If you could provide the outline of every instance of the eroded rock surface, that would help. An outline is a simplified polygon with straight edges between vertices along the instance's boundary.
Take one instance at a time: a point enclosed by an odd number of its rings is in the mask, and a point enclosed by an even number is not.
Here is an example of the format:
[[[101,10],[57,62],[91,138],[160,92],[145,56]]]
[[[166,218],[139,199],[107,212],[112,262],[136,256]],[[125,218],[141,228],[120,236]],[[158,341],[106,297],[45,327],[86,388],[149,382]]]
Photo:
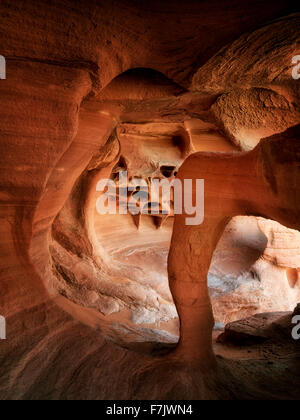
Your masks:
[[[276,343],[286,341],[295,344],[296,347],[298,344],[292,337],[292,319],[293,315],[292,312],[277,312],[273,313],[268,313],[258,314],[250,318],[245,319],[226,325],[225,332],[218,339],[219,342],[231,344],[239,346],[249,346],[263,343],[267,341],[272,341]]]
[[[206,283],[212,256],[222,233],[227,228],[216,251],[209,276],[210,292],[217,322],[224,323],[262,311],[291,310],[299,298],[299,234],[294,229],[299,229],[299,130],[283,132],[299,122],[299,83],[290,77],[292,56],[299,53],[299,15],[296,8],[285,1],[253,1],[246,7],[240,2],[203,1],[171,2],[119,0],[115,2],[27,1],[2,0],[0,33],[4,41],[0,52],[7,60],[7,80],[0,80],[1,141],[0,190],[0,314],[6,317],[7,340],[0,340],[0,399],[176,399],[299,398],[300,379],[297,375],[297,353],[283,350],[280,358],[270,367],[268,354],[263,361],[259,356],[247,361],[215,359],[211,347],[211,331],[214,323]],[[174,285],[172,254],[170,276],[172,296],[168,286],[166,258],[173,226],[173,217],[163,217],[100,216],[95,212],[98,180],[114,177],[120,169],[127,169],[130,177],[175,177],[179,169],[207,178],[210,229],[194,231],[187,244],[194,257],[184,254],[186,230],[179,232],[178,274],[184,281],[191,276],[197,284]],[[214,213],[226,212],[226,218],[216,236]],[[200,278],[204,310],[193,307],[194,293],[199,294]],[[173,302],[174,295],[182,326],[179,352],[172,352],[179,337],[177,312]],[[253,150],[262,138],[278,133],[277,139],[269,139],[248,155],[239,152]],[[233,210],[229,202],[242,190],[245,194]],[[199,244],[203,245],[209,254],[199,255]],[[225,194],[224,179],[231,180]],[[252,216],[235,219],[228,225],[232,216]],[[191,308],[187,314],[181,310],[183,306]]]
[[[292,309],[300,299],[300,286],[298,278],[298,273],[300,262],[300,251],[299,247],[300,241],[299,232],[287,228],[273,221],[254,217],[238,217],[233,219],[227,227],[221,240],[215,252],[208,277],[208,281],[216,321],[224,324],[244,318],[257,313],[267,312],[288,311]]]

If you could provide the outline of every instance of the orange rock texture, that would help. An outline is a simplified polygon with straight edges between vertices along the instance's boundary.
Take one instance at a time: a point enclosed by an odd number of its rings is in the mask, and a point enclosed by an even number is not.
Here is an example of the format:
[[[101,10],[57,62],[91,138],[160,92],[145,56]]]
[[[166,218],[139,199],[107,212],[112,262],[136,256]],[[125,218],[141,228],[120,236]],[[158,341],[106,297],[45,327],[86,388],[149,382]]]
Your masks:
[[[0,231],[0,315],[6,319],[6,340],[0,340],[0,399],[180,399],[300,399],[299,343],[291,339],[291,313],[300,300],[300,151],[299,112],[300,82],[292,77],[293,57],[300,53],[300,15],[293,2],[254,0],[246,3],[233,0],[171,1],[118,0],[113,2],[90,0],[84,2],[69,0],[1,0],[1,54],[6,60],[6,79],[0,80]],[[103,179],[115,180],[125,170],[129,180],[140,178],[148,185],[154,179],[205,179],[205,217],[202,226],[185,226],[186,215],[99,215],[96,210],[98,182]],[[233,345],[255,343],[252,357]],[[216,342],[216,331],[229,323],[223,336]],[[256,314],[269,312],[265,318]]]

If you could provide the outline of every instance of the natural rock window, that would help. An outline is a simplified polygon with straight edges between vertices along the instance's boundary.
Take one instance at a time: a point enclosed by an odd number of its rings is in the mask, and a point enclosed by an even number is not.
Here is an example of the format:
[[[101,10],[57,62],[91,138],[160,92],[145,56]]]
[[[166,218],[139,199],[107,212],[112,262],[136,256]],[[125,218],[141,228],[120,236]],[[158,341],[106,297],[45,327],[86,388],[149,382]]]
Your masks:
[[[292,329],[299,316],[300,288],[299,270],[300,242],[300,127],[300,83],[295,71],[298,66],[300,30],[299,6],[281,0],[260,2],[173,0],[167,3],[155,0],[76,1],[72,0],[6,0],[1,2],[0,100],[0,317],[3,326],[0,341],[0,399],[86,399],[121,400],[300,399],[299,339]],[[176,199],[171,197],[169,214],[163,212],[168,193],[145,195],[154,180],[169,182],[176,180],[205,180],[205,213],[202,225],[186,225],[187,208],[180,214],[174,210]],[[116,207],[157,207],[157,214],[100,214],[96,209],[104,189],[98,188],[100,182],[117,183]],[[137,189],[124,191],[121,175]],[[197,195],[192,187],[191,198]]]
[[[297,285],[299,288],[299,269],[293,268],[288,268],[286,271],[286,275],[290,286],[293,290]]]

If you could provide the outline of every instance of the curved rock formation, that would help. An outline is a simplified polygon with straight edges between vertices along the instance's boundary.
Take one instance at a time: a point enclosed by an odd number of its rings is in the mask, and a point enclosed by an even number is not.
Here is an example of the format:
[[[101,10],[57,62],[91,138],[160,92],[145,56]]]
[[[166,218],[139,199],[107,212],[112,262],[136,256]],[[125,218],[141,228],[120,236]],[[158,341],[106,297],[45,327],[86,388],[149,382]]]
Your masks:
[[[220,1],[157,2],[119,0],[110,4],[101,0],[87,2],[31,0],[25,2],[1,1],[0,33],[4,41],[0,53],[6,60],[6,79],[0,80],[1,109],[0,172],[0,316],[6,320],[6,340],[0,340],[0,399],[226,399],[299,398],[298,344],[291,341],[287,314],[279,325],[288,333],[276,335],[279,343],[273,354],[265,341],[248,360],[239,349],[215,342],[212,326],[248,318],[238,326],[239,333],[252,324],[255,336],[265,329],[252,316],[260,312],[291,311],[300,299],[299,272],[299,99],[299,82],[291,77],[293,56],[299,53],[299,12],[285,1],[253,0],[246,6],[235,0]],[[141,178],[148,184],[154,179],[204,178],[205,182],[205,222],[199,227],[185,226],[185,215],[149,215],[99,215],[96,210],[98,182],[104,179],[115,180],[126,169],[129,181]],[[292,386],[288,385],[290,372],[285,370],[287,364],[293,372]]]
[[[177,352],[180,358],[191,360],[197,359],[206,366],[214,361],[211,336],[214,323],[207,285],[207,277],[214,250],[230,218],[239,215],[254,215],[276,220],[290,228],[299,229],[299,202],[297,198],[299,191],[299,181],[300,173],[298,168],[299,154],[299,145],[297,141],[300,132],[298,126],[282,135],[264,140],[252,152],[244,153],[238,155],[205,153],[194,154],[185,161],[180,170],[178,176],[181,180],[188,179],[206,179],[205,208],[205,220],[201,227],[187,227],[185,220],[188,214],[176,215],[172,241],[169,257],[169,274],[170,284],[181,322],[181,335]],[[238,187],[241,183],[248,188],[242,189]],[[219,183],[222,188],[216,188]],[[195,191],[193,195],[195,201]]]
[[[276,21],[264,26],[253,33],[247,33],[230,45],[223,48],[196,73],[193,79],[193,89],[220,95],[212,109],[220,125],[224,127],[225,132],[244,150],[252,150],[262,138],[285,131],[289,127],[297,124],[300,118],[299,109],[299,86],[291,76],[293,67],[293,58],[299,52],[299,15],[296,14]],[[295,30],[291,31],[292,26]]]

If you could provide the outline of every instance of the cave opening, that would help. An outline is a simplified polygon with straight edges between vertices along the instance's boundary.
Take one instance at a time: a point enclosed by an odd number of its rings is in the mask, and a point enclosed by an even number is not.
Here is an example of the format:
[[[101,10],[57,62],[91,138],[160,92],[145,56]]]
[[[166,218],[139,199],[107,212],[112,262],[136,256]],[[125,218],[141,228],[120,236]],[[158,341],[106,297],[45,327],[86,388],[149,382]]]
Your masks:
[[[90,213],[82,213],[83,218],[90,214],[92,232],[80,232],[89,238],[95,251],[82,258],[82,250],[70,259],[70,255],[64,251],[74,240],[74,227],[70,226],[70,216],[81,201],[82,189],[94,184],[87,183],[86,179],[91,176],[91,172],[84,172],[74,189],[69,201],[56,220],[53,227],[52,260],[57,273],[56,286],[60,294],[75,304],[96,312],[101,326],[106,325],[107,336],[122,345],[136,349],[143,343],[147,343],[148,350],[157,344],[175,346],[179,339],[179,319],[169,287],[167,262],[174,222],[172,215],[98,215],[95,206],[90,209]],[[297,254],[292,262],[290,250],[282,253],[282,261],[278,261],[278,249],[284,235],[291,235],[289,244],[294,245],[300,240],[296,233],[282,227],[274,222],[254,217],[236,217],[228,225],[215,252],[208,277],[209,292],[213,307],[215,322],[213,337],[216,354],[224,354],[224,347],[219,338],[226,325],[266,312],[290,311],[300,299],[296,276]],[[129,180],[144,179],[147,185],[154,179],[175,178],[183,160],[180,143],[173,141],[178,131],[178,126],[172,124],[163,130],[163,124],[127,124],[118,126],[114,137],[119,146],[115,152],[115,156],[104,170],[107,177],[117,182],[120,172],[126,171]],[[229,147],[225,137],[209,129],[209,133],[201,126],[201,122],[192,121],[189,125],[190,150],[194,151],[212,149],[218,144],[217,153],[222,146],[225,153]],[[96,189],[88,192],[93,195],[92,204],[97,198]],[[142,191],[138,185],[136,191],[131,193],[127,199]],[[63,259],[70,260],[67,267],[59,262]],[[79,233],[78,220],[73,219]],[[104,177],[102,168],[97,177]],[[150,199],[146,206],[154,206]],[[111,149],[111,138],[107,143]]]
[[[287,228],[272,220],[251,216],[239,216],[232,219],[226,228],[219,242],[214,254],[208,277],[209,290],[216,324],[213,334],[213,347],[216,355],[237,359],[255,359],[267,354],[272,358],[269,353],[272,346],[275,355],[283,354],[283,349],[286,344],[286,335],[281,333],[284,328],[289,329],[293,312],[297,306],[300,296],[300,288],[298,279],[299,251],[299,232]]]
[[[300,399],[299,345],[300,341],[300,232],[300,196],[299,55],[300,23],[299,6],[289,6],[287,0],[257,0],[246,2],[214,0],[161,2],[156,0],[77,1],[71,0],[5,0],[0,3],[1,16],[0,87],[1,94],[0,145],[1,154],[0,179],[0,399],[137,401],[150,400],[263,400]],[[149,195],[149,186],[155,180],[171,184],[188,180],[196,183],[190,202],[197,203],[197,180],[205,180],[205,218],[198,226],[184,223],[189,211],[184,205],[184,215],[176,211],[176,192],[171,199],[169,215],[163,211],[168,194]],[[108,192],[122,214],[98,213],[97,202]],[[126,172],[126,180],[137,188],[130,190],[122,184],[121,174]],[[125,208],[139,208],[145,211],[125,215]],[[157,214],[143,214],[155,207]],[[115,183],[117,194],[108,188]]]
[[[131,111],[132,103],[122,111],[125,122],[119,119],[106,143],[94,157],[79,178],[68,201],[56,219],[52,229],[51,255],[55,274],[54,287],[62,296],[81,308],[93,311],[101,327],[105,326],[109,338],[120,344],[128,346],[143,342],[175,345],[179,339],[179,318],[169,286],[168,273],[168,258],[174,222],[173,214],[165,215],[162,211],[162,202],[156,203],[160,211],[158,215],[98,214],[95,203],[98,197],[95,186],[99,179],[108,178],[118,183],[123,172],[132,183],[141,178],[148,187],[153,179],[175,179],[182,164],[188,155],[202,151],[220,154],[241,151],[213,123],[190,117],[186,121],[155,119],[154,113],[148,114],[146,99],[140,100],[140,90],[149,94],[153,101],[172,92],[183,92],[179,87],[160,73],[147,69],[133,69],[114,79],[97,100],[97,111],[109,118],[110,113],[103,110],[115,105],[116,100],[128,100],[128,96],[140,106],[139,111],[133,115]],[[299,298],[295,267],[283,267],[283,262],[277,272],[273,267],[279,262],[264,252],[272,241],[262,228],[263,222],[254,217],[233,219],[226,229],[215,252],[208,278],[209,292],[213,307],[215,320],[215,339],[227,324],[267,311],[291,310]],[[135,190],[117,198],[118,204],[141,195],[144,188],[138,185]],[[287,299],[278,303],[277,298],[283,290]],[[154,204],[150,197],[144,208],[152,208]],[[283,277],[290,288],[285,291]],[[274,236],[274,227],[268,228]],[[119,192],[124,186],[118,184]],[[264,281],[270,277],[273,281]]]
[[[281,252],[286,244],[300,243],[296,233],[289,230],[283,231],[273,221],[256,217],[236,218],[226,228],[208,274],[208,293],[204,295],[205,311],[212,302],[215,324],[212,337],[213,319],[206,326],[206,314],[200,318],[194,308],[185,316],[179,316],[178,303],[170,289],[173,278],[168,271],[168,257],[174,222],[173,215],[99,215],[96,210],[97,184],[101,179],[118,181],[120,172],[126,172],[129,180],[143,179],[147,186],[154,179],[171,180],[180,175],[182,167],[194,159],[211,159],[213,163],[204,174],[207,179],[213,174],[218,179],[210,184],[211,190],[219,193],[212,200],[214,211],[226,208],[227,200],[249,182],[249,162],[256,162],[257,156],[244,151],[250,145],[242,142],[244,134],[234,141],[206,109],[220,106],[217,96],[207,98],[200,93],[184,91],[162,74],[156,74],[155,86],[147,77],[147,71],[134,70],[117,77],[95,98],[87,98],[81,106],[78,132],[71,146],[62,156],[53,171],[35,217],[37,227],[51,221],[51,236],[45,227],[40,233],[36,228],[31,251],[32,259],[53,301],[81,325],[88,326],[99,340],[114,344],[119,351],[125,350],[136,359],[143,357],[162,356],[161,362],[177,359],[183,365],[188,358],[187,365],[194,359],[203,366],[213,369],[216,357],[208,359],[202,349],[212,342],[214,355],[230,360],[259,359],[264,350],[261,334],[254,339],[254,348],[248,336],[242,345],[234,323],[244,330],[248,324],[266,326],[270,322],[276,326],[273,339],[281,343],[278,330],[288,331],[287,324],[291,322],[291,316],[283,319],[268,315],[268,310],[291,311],[298,292],[297,244],[285,253]],[[177,237],[178,253],[175,258],[182,262],[182,273],[194,265],[182,249],[185,227]],[[195,231],[191,242],[185,249],[190,249],[199,257],[198,243],[201,239],[201,233]],[[193,287],[186,287],[184,280],[179,295],[188,300]],[[224,194],[223,179],[229,177],[230,184],[222,203],[217,200]],[[295,142],[291,140],[289,146],[292,152],[288,157],[295,156]],[[213,235],[213,230],[204,234],[208,245]],[[54,220],[53,224],[50,216],[45,219],[45,211],[49,207]],[[191,176],[206,168],[201,162]],[[276,214],[274,220],[285,220],[285,214]],[[280,344],[276,357],[282,355],[284,346]],[[287,260],[287,253],[290,258],[296,251],[295,261]],[[237,203],[242,206],[249,198],[244,198]],[[286,223],[297,228],[297,216],[293,224]],[[206,243],[203,249],[204,255],[209,248]],[[183,339],[187,345],[181,353]],[[287,346],[285,350],[294,352],[294,348]],[[150,199],[146,206],[150,206],[155,202]],[[252,214],[252,207],[243,213]],[[200,276],[195,278],[203,286]],[[133,191],[124,200],[132,198]],[[273,154],[267,150],[268,159]],[[254,214],[266,214],[263,210]],[[263,170],[260,179],[265,175]]]

